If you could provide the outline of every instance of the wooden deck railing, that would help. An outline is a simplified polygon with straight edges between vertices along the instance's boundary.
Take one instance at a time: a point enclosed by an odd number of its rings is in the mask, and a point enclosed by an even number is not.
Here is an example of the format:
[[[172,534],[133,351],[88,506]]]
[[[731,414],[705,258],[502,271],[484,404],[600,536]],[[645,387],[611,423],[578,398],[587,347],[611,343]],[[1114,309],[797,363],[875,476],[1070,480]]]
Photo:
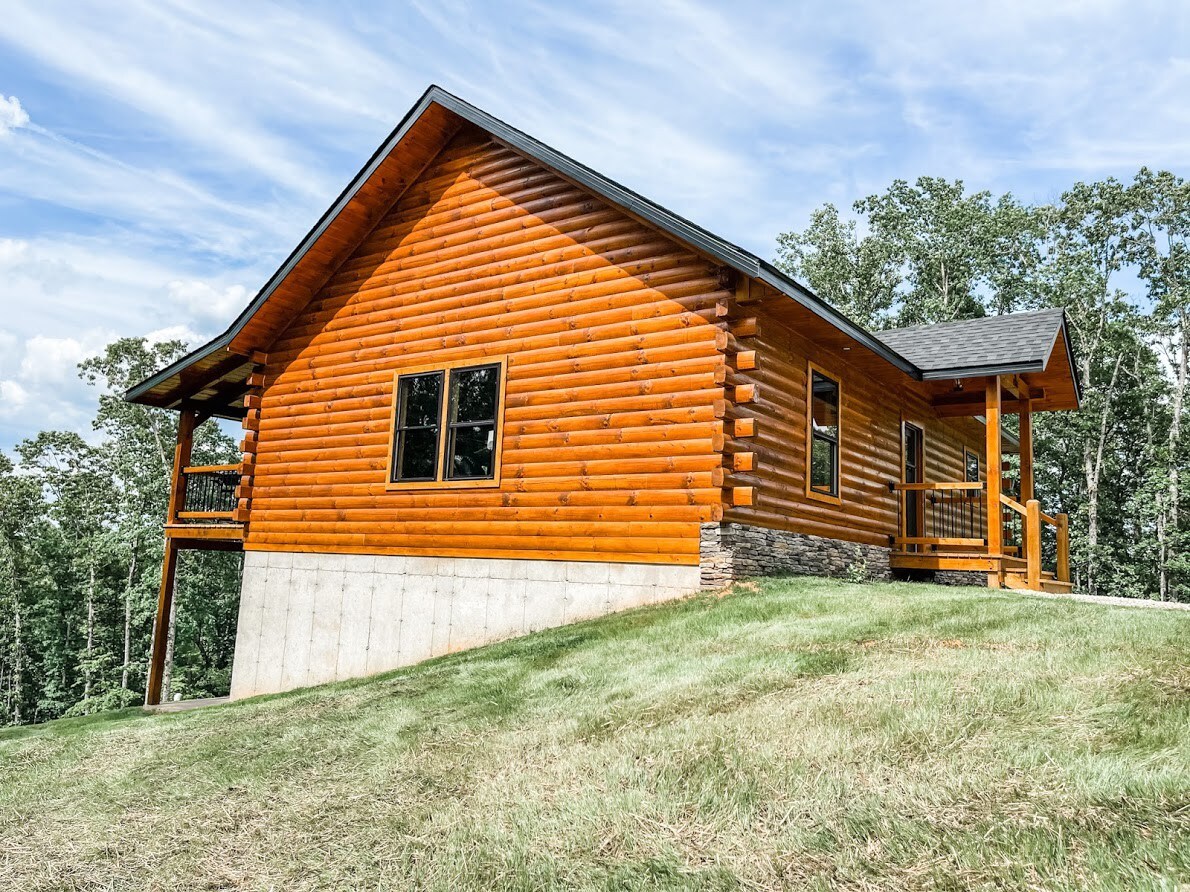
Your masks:
[[[1040,589],[1043,570],[1043,550],[1042,543],[1045,526],[1052,527],[1055,532],[1054,557],[1054,578],[1061,582],[1069,582],[1069,522],[1067,514],[1048,515],[1041,511],[1040,502],[1034,498],[1023,505],[1002,493],[1001,503],[1022,518],[1022,535],[1027,581],[1030,589]]]
[[[180,490],[176,503],[177,509],[172,522],[192,523],[197,522],[227,522],[235,520],[237,503],[237,488],[240,482],[241,464],[223,464],[222,465],[188,466],[183,468],[177,484]]]
[[[987,526],[989,517],[996,517],[1003,531],[1001,557],[1024,557],[1029,589],[1042,589],[1043,557],[1047,552],[1053,559],[1053,579],[1069,583],[1069,524],[1067,514],[1050,515],[1041,511],[1040,501],[1033,499],[1023,504],[1004,494],[1000,494],[1000,510],[989,511],[985,482],[932,481],[916,483],[889,482],[889,489],[897,496],[898,516],[898,534],[890,538],[892,546],[901,552],[946,554],[948,550],[963,549],[985,553],[988,547]],[[1043,539],[1051,529],[1054,536],[1052,548],[1043,548]]]
[[[936,548],[986,547],[986,486],[980,482],[937,481],[909,483],[890,482],[889,487],[898,497],[898,535],[893,538],[893,547]]]

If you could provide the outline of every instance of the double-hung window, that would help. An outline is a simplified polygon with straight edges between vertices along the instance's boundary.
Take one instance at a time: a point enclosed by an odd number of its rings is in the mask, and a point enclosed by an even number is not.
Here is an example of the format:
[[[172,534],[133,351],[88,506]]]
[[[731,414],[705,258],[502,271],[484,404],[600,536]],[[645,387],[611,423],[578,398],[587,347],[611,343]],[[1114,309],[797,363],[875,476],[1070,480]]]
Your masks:
[[[435,368],[398,372],[395,380],[392,435],[388,479],[389,488],[414,488],[495,484],[499,480],[500,434],[505,362],[459,363]]]
[[[808,373],[807,416],[807,494],[812,497],[833,501],[838,501],[840,495],[841,389],[838,381],[811,365]]]

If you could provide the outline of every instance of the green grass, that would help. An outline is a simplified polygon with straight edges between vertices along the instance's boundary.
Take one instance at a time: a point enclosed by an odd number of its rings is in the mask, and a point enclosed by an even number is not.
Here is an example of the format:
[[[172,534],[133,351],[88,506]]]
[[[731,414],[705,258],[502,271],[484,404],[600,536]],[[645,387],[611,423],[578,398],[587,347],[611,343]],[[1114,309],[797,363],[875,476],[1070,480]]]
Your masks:
[[[385,676],[182,714],[150,716],[135,711],[0,733],[0,889],[596,889],[600,890],[915,889],[1173,889],[1190,882],[1190,613],[1109,607],[922,585],[773,580],[737,592],[632,612],[436,660]]]

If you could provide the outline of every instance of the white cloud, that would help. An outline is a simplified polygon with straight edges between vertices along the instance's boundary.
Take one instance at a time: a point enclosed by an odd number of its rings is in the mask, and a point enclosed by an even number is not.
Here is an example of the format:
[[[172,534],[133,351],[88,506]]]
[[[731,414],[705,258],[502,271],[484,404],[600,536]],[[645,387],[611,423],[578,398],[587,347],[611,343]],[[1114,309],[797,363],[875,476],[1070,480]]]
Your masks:
[[[61,338],[38,336],[22,339],[7,331],[0,331],[0,347],[5,352],[0,364],[0,442],[8,443],[33,435],[40,430],[67,429],[90,436],[96,397],[95,391],[78,377],[78,363],[88,357],[97,354],[111,338],[110,332],[91,330],[78,337]]]
[[[54,338],[39,335],[28,339],[25,344],[19,372],[21,381],[32,386],[39,387],[73,383],[78,373],[78,365],[81,361],[102,351],[103,347],[111,338],[108,334],[93,332],[84,341],[73,337]]]
[[[16,96],[5,97],[0,93],[0,137],[4,137],[16,129],[26,126],[29,122],[29,117]]]
[[[0,379],[0,418],[14,418],[24,410],[29,400],[29,393],[18,381]]]
[[[247,304],[247,289],[242,285],[237,284],[221,288],[217,288],[204,281],[192,280],[176,280],[169,283],[167,287],[169,297],[187,316],[224,324],[228,323]]]
[[[148,332],[143,336],[151,343],[158,343],[170,341],[180,341],[193,348],[206,339],[187,325],[183,324],[176,324]]]

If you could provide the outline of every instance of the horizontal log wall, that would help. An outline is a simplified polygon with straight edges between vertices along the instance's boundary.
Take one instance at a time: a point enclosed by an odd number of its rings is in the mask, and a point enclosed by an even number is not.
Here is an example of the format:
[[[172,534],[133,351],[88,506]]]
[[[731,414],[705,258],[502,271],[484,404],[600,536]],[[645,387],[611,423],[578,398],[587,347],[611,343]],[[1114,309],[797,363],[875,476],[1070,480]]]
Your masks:
[[[927,480],[963,480],[963,446],[979,453],[983,473],[983,425],[973,418],[939,419],[904,374],[889,367],[888,373],[873,374],[870,354],[867,367],[861,370],[849,355],[863,350],[857,346],[851,351],[824,348],[812,322],[797,331],[765,306],[733,307],[733,312],[757,318],[758,335],[748,339],[748,347],[756,352],[756,369],[732,372],[729,384],[755,384],[753,402],[738,407],[738,413],[754,419],[754,434],[737,448],[753,452],[753,470],[735,472],[731,479],[740,486],[752,486],[753,504],[726,506],[724,520],[886,547],[889,536],[897,533],[897,503],[887,483],[902,480],[901,421],[917,424],[925,433],[924,475]],[[806,496],[806,411],[808,363],[838,378],[842,385],[840,505]]]
[[[721,518],[724,356],[728,336],[716,324],[716,305],[730,296],[712,264],[483,135],[464,132],[455,137],[269,349],[259,416],[251,419],[256,454],[247,549],[698,563],[699,523]],[[507,355],[508,361],[501,484],[494,488],[385,491],[393,374],[402,368]]]

